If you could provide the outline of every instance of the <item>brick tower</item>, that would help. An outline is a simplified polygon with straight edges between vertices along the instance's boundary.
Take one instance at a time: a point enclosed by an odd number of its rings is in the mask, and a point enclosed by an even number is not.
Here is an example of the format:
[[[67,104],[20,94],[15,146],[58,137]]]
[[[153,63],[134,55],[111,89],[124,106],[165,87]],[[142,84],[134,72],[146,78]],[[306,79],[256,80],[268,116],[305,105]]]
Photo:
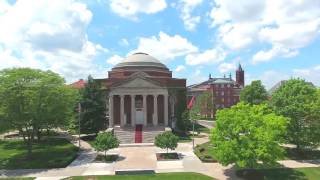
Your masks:
[[[236,83],[241,86],[244,87],[244,72],[242,68],[240,62],[238,68],[236,71]]]

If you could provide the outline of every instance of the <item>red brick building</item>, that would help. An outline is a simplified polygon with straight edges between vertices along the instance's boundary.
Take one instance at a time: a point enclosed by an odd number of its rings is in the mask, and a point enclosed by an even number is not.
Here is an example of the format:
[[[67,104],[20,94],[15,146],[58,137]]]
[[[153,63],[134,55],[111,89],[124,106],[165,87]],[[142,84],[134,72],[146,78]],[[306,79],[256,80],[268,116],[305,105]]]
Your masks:
[[[186,105],[186,79],[177,79],[172,77],[172,72],[163,64],[158,60],[151,56],[145,53],[136,53],[130,56],[129,56],[111,69],[108,73],[108,78],[104,79],[96,79],[101,83],[106,95],[107,117],[107,123],[109,128],[114,128],[116,134],[119,134],[124,131],[125,136],[135,136],[135,133],[131,134],[131,129],[138,126],[143,128],[145,130],[151,130],[164,131],[165,127],[169,127],[174,128],[176,123],[175,121],[176,117],[179,117],[176,110],[178,105],[182,102],[185,107]],[[138,142],[129,138],[126,140],[120,137],[120,140],[124,143]],[[81,86],[81,82],[73,83],[77,86]],[[147,140],[141,140],[141,142],[147,142]],[[149,141],[154,141],[150,139]]]
[[[234,81],[231,76],[231,74],[230,73],[229,77],[215,78],[210,75],[208,80],[200,83],[192,85],[187,87],[188,95],[188,102],[190,102],[189,107],[192,105],[192,99],[195,100],[197,99],[195,98],[204,92],[209,92],[213,93],[213,98],[212,100],[215,107],[217,109],[227,108],[239,102],[240,95],[240,91],[243,89],[245,80],[244,77],[244,71],[239,63],[239,67],[236,71],[236,80]],[[213,117],[215,113],[207,112],[210,114],[209,116]]]

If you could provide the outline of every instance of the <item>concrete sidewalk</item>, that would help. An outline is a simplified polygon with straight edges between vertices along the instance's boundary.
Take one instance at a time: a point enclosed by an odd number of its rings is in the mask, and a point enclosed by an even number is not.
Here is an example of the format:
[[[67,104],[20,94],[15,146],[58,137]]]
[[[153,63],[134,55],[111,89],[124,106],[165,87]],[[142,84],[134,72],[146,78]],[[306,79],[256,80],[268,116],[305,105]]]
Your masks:
[[[107,152],[111,154],[119,154],[120,156],[119,161],[112,163],[95,163],[94,160],[97,153],[92,150],[90,145],[85,142],[81,141],[83,149],[79,157],[66,168],[50,169],[15,170],[0,170],[1,175],[0,177],[14,177],[18,176],[33,177],[37,177],[37,179],[55,180],[73,176],[102,175],[114,175],[116,170],[143,169],[153,170],[158,173],[175,172],[195,172],[204,174],[220,180],[236,179],[235,170],[232,166],[223,167],[220,163],[202,163],[193,152],[192,143],[180,143],[175,151],[181,155],[181,160],[165,161],[157,161],[156,157],[156,153],[161,152],[165,152],[165,150],[153,146],[139,147],[120,147]],[[303,161],[286,160],[278,162],[285,167],[291,168],[314,167],[320,167],[320,160],[314,161]],[[203,138],[195,138],[195,144],[201,144],[209,141],[208,137]]]

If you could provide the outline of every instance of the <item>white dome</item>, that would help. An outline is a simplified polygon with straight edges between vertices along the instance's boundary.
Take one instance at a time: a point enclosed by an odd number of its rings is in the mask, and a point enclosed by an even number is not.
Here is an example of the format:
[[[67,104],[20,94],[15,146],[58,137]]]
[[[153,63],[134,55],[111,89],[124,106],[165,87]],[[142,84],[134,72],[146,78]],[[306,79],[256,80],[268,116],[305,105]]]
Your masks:
[[[145,53],[139,52],[134,54],[133,54],[124,59],[124,60],[115,66],[115,68],[126,67],[135,67],[140,66],[153,67],[166,68],[167,70],[167,67],[158,60],[155,58]]]

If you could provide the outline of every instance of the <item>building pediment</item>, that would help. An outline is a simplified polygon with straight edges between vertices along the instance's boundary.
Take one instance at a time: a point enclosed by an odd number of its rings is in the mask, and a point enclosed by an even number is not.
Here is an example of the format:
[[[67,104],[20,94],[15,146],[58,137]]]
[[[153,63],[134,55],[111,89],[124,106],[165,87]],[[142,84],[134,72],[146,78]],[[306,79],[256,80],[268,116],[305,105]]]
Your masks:
[[[139,77],[134,77],[136,78],[130,79],[128,80],[121,83],[122,84],[118,84],[112,88],[115,88],[113,89],[122,88],[120,89],[126,88],[130,88],[128,89],[135,88],[163,88],[158,83],[149,79],[147,79]]]

